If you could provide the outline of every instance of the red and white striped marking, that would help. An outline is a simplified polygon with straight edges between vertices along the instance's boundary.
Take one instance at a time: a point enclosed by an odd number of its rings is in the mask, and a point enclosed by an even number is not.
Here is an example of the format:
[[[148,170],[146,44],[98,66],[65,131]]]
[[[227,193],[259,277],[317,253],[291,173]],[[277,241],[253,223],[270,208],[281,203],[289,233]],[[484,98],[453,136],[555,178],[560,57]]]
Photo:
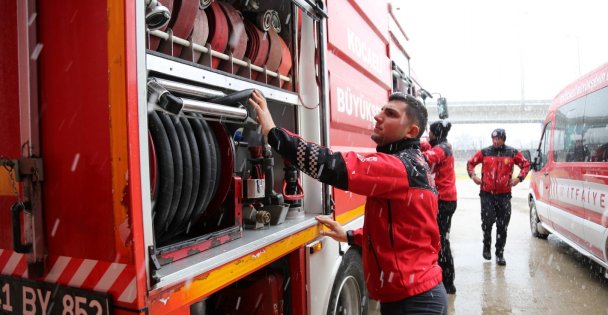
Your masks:
[[[136,279],[133,267],[125,264],[86,259],[82,259],[63,256],[49,257],[49,273],[43,278],[38,280],[50,283],[58,283],[65,286],[74,287],[102,292],[106,292],[112,294],[117,302],[130,303],[135,302],[137,290],[136,289]],[[0,272],[4,275],[26,278],[28,277],[27,270],[26,255],[7,250],[0,249]]]
[[[0,249],[0,274],[5,275],[20,277],[27,277],[27,267],[25,255],[8,250]]]

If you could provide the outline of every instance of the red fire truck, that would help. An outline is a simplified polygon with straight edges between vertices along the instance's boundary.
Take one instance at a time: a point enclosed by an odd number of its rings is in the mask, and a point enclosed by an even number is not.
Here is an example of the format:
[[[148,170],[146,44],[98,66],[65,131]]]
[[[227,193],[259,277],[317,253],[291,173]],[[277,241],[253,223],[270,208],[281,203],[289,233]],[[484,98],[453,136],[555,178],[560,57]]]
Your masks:
[[[0,103],[0,313],[15,314],[354,314],[367,313],[366,289],[358,250],[319,236],[318,214],[331,214],[349,228],[361,227],[364,198],[323,185],[302,174],[269,150],[259,135],[254,114],[245,101],[254,88],[266,95],[276,123],[335,150],[374,150],[368,134],[375,114],[394,89],[415,95],[420,88],[409,75],[408,41],[386,1],[238,0],[34,1],[4,1],[5,16],[0,22]]]

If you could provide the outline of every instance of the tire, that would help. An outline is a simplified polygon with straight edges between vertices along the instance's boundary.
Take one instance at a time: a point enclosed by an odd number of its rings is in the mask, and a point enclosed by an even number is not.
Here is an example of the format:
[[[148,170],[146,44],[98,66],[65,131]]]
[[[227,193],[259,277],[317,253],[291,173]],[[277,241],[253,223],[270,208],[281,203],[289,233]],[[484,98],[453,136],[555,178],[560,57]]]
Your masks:
[[[333,285],[327,312],[328,315],[336,315],[340,314],[355,315],[367,315],[368,311],[369,300],[367,296],[367,290],[364,278],[361,256],[358,249],[354,248],[350,248],[343,257],[341,264],[338,271]]]
[[[538,217],[538,215],[534,200],[530,200],[529,204],[530,210],[530,228],[532,236],[533,236],[540,239],[547,239],[547,238],[549,234],[544,232],[541,232],[538,227],[540,220]]]

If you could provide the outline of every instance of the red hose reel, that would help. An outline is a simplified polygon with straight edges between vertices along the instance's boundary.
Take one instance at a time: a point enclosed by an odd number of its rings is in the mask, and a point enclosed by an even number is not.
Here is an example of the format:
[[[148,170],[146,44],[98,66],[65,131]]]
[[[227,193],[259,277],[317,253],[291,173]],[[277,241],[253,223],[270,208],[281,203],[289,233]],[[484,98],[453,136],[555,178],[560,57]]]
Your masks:
[[[281,29],[280,19],[277,12],[270,10],[255,14],[253,20],[246,19],[235,7],[227,2],[219,1],[213,1],[207,8],[201,8],[198,0],[158,0],[171,10],[171,19],[166,28],[160,28],[173,36],[188,40],[193,43],[210,48],[214,51],[226,54],[236,59],[247,61],[254,65],[287,77],[293,65],[291,51],[288,45],[278,33]],[[231,73],[276,86],[283,87],[285,81],[265,76],[263,72],[251,71],[235,64],[229,60],[221,60],[216,57],[205,56],[190,47],[186,48],[169,40],[160,40],[155,36],[150,36],[148,48],[173,56]],[[288,83],[287,88],[291,89],[293,85]]]

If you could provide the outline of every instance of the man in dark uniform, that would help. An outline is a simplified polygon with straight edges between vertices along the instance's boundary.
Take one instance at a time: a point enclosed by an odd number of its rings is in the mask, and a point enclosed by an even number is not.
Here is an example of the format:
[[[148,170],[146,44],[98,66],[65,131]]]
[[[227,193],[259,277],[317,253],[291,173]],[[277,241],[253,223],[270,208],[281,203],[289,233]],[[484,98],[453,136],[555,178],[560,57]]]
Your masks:
[[[519,151],[504,144],[506,140],[506,133],[504,129],[498,128],[491,133],[493,145],[476,152],[474,156],[468,160],[467,167],[469,176],[477,185],[481,185],[480,189],[481,211],[483,238],[483,257],[487,260],[491,260],[491,237],[492,227],[496,222],[496,238],[495,249],[496,261],[498,265],[507,265],[504,256],[504,249],[506,242],[508,226],[511,214],[511,188],[524,180],[530,168],[530,164]],[[482,178],[478,177],[474,171],[475,166],[482,163]],[[512,178],[514,165],[518,165],[521,170],[517,178]]]

